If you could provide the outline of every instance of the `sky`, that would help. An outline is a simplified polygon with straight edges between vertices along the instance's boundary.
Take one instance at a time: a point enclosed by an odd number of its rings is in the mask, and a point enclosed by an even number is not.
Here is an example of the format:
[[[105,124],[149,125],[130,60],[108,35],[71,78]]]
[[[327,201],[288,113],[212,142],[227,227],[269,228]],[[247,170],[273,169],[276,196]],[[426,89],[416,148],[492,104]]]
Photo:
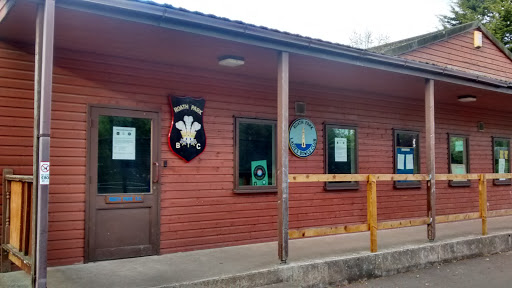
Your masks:
[[[389,41],[395,41],[438,30],[440,26],[437,16],[443,14],[448,14],[451,0],[308,0],[191,0],[153,0],[159,3],[165,3],[190,10],[241,21],[252,24],[264,26],[292,33],[342,44],[350,44],[350,37],[355,32],[371,31],[373,35],[384,35],[389,36]]]

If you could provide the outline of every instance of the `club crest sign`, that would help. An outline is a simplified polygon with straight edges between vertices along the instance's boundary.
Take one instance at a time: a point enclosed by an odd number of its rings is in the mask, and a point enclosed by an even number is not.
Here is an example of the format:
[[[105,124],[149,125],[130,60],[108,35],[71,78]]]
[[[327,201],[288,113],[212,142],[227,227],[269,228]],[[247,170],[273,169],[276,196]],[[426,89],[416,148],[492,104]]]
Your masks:
[[[304,118],[298,118],[291,123],[289,130],[289,145],[290,149],[294,155],[301,158],[305,158],[311,155],[315,151],[317,143],[317,134],[316,129],[314,124],[311,120]]]
[[[187,162],[189,162],[204,151],[206,144],[206,136],[203,121],[203,115],[205,103],[205,99],[196,99],[189,97],[183,97],[169,96],[171,106],[172,120],[168,138],[169,147],[174,153]]]

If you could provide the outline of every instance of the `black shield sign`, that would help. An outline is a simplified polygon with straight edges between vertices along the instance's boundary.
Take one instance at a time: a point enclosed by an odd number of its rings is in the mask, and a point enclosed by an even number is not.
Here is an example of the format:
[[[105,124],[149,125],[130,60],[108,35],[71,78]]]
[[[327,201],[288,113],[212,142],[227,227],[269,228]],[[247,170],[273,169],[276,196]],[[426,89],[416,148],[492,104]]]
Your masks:
[[[206,136],[203,121],[203,116],[205,104],[205,100],[201,98],[200,99],[196,99],[189,97],[185,97],[169,96],[171,106],[172,120],[168,138],[169,147],[174,153],[187,162],[189,162],[204,151],[206,144]]]

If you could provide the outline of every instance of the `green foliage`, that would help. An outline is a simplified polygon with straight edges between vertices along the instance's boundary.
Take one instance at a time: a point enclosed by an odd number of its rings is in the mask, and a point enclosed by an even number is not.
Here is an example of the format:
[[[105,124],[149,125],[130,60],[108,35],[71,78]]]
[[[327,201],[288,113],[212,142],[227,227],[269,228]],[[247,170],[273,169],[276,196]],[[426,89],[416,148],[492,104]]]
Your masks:
[[[439,16],[439,20],[444,28],[451,27],[475,21],[479,21],[498,39],[512,52],[512,0],[453,0],[450,11],[450,15],[443,15]]]

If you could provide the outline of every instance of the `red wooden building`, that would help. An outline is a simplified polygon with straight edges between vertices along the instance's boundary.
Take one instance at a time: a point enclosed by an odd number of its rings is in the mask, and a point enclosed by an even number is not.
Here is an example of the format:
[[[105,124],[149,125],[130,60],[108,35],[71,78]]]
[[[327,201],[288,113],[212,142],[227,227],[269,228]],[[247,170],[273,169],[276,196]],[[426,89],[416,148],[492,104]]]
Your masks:
[[[54,19],[47,0],[46,11],[37,9],[45,1],[3,0],[0,4],[0,169],[10,168],[18,175],[33,175],[34,93],[51,94],[50,175],[48,217],[48,265],[65,265],[107,259],[140,256],[272,241],[278,239],[277,175],[282,145],[280,133],[296,118],[307,118],[314,123],[317,133],[316,150],[307,158],[295,157],[288,151],[289,174],[428,173],[427,159],[435,154],[435,173],[509,173],[512,99],[512,57],[510,52],[480,25],[473,23],[392,43],[367,51],[149,2],[110,0],[83,0],[55,1]],[[363,183],[289,183],[289,229],[366,223],[366,188]],[[173,153],[167,144],[172,115],[168,95],[205,99],[203,126],[207,139],[204,152],[188,163]],[[425,183],[396,181],[378,185],[378,216],[381,220],[414,218],[427,216],[427,196]],[[437,182],[436,199],[437,215],[478,212],[478,183],[474,181]],[[509,180],[496,180],[488,189],[488,208],[492,210],[512,209],[512,188]],[[435,135],[426,134],[425,96],[426,84],[435,90]],[[267,184],[253,186],[250,162],[266,160]],[[114,139],[115,127],[132,127],[139,138]],[[122,204],[107,196],[143,196],[140,203],[134,198]],[[287,99],[283,105],[288,114],[278,113],[278,100]],[[116,155],[115,149],[125,149],[128,156]],[[339,146],[333,141],[343,137],[348,140]],[[278,117],[286,122],[284,128],[278,125]]]

